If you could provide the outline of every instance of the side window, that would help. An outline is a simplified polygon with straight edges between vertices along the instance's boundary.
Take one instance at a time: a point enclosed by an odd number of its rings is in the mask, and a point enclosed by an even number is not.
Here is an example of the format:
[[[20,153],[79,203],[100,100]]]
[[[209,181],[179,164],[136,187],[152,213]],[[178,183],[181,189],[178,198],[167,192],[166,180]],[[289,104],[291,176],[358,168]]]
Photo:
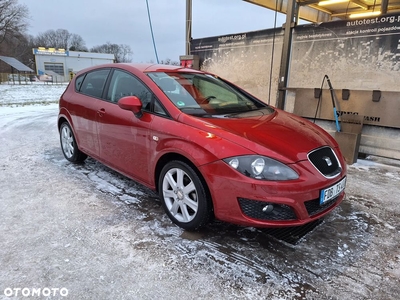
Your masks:
[[[102,70],[98,70],[87,73],[82,83],[80,88],[80,92],[84,94],[98,98],[101,98],[104,88],[106,80],[110,71],[110,69],[100,69]]]
[[[116,104],[120,98],[127,96],[136,96],[141,100],[143,105],[143,109],[148,110],[150,106],[150,103],[152,98],[152,94],[144,84],[132,75],[126,72],[116,69],[113,74],[107,96],[107,100]]]
[[[82,86],[82,83],[85,76],[85,74],[82,75],[76,78],[75,83],[75,90],[79,92]]]
[[[166,112],[157,99],[154,99],[154,105],[153,107],[154,113],[161,115],[167,115],[167,113]]]

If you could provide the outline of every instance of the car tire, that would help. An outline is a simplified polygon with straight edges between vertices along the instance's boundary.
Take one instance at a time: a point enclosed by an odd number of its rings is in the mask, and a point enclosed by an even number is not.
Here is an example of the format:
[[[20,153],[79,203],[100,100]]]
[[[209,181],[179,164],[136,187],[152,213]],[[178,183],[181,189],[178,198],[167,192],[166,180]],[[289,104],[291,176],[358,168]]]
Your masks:
[[[65,158],[69,161],[75,163],[80,163],[84,161],[87,157],[87,155],[79,150],[72,130],[70,126],[67,122],[63,122],[60,127],[60,138],[61,148]]]
[[[173,223],[186,230],[193,231],[198,229],[207,224],[210,219],[212,212],[212,206],[206,188],[205,184],[191,166],[181,161],[171,161],[164,166],[159,177],[159,193],[163,208]]]

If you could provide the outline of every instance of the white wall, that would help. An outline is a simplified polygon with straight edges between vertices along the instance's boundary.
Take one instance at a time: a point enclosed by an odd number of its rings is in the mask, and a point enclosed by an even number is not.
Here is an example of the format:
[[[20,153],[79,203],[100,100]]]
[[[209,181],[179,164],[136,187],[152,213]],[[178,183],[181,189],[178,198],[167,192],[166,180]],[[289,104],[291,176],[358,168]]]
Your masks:
[[[83,52],[67,51],[65,55],[38,54],[35,54],[36,68],[36,72],[39,73],[39,71],[46,72],[44,67],[45,63],[63,64],[64,68],[64,73],[65,81],[69,81],[69,68],[75,73],[85,68],[97,65],[109,63],[114,63],[114,54],[109,54],[95,53]]]

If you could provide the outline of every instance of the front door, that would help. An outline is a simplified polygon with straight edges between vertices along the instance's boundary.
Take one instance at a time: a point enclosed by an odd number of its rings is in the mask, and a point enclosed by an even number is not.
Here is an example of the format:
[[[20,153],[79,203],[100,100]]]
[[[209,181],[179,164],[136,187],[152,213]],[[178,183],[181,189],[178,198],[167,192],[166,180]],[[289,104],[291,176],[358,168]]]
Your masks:
[[[143,83],[131,74],[121,70],[115,69],[112,75],[106,98],[100,109],[102,113],[98,115],[98,120],[97,125],[99,137],[101,159],[109,166],[135,179],[144,183],[149,183],[149,167],[150,151],[152,144],[150,132],[151,125],[154,115],[145,111],[140,119],[135,116],[131,111],[127,111],[120,108],[117,103],[119,99],[125,96],[137,96],[142,102],[144,107],[151,101],[152,94]]]

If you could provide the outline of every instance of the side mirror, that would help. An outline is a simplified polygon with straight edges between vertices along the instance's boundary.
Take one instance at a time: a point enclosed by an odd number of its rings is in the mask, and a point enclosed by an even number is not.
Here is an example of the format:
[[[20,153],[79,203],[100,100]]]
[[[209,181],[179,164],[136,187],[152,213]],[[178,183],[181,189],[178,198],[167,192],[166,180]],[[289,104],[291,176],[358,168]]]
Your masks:
[[[120,108],[126,110],[132,111],[137,118],[141,118],[142,114],[142,103],[140,99],[138,97],[134,96],[127,96],[122,98],[117,102],[117,103]]]

